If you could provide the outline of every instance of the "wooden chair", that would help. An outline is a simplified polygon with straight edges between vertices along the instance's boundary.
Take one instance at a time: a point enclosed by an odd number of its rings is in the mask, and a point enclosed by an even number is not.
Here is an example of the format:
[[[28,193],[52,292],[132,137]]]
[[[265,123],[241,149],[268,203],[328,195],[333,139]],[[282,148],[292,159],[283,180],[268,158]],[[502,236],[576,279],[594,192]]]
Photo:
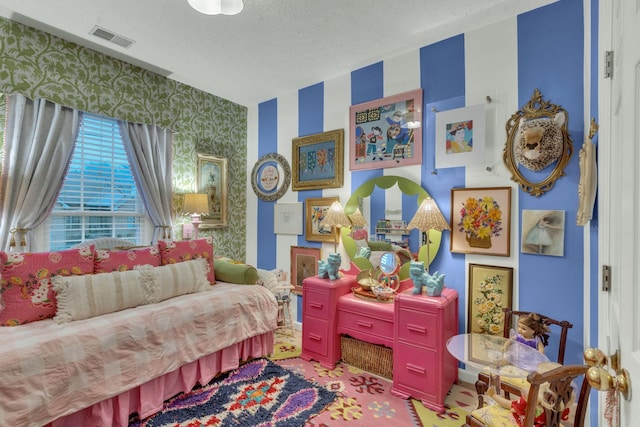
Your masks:
[[[568,331],[574,325],[566,320],[559,321],[542,314],[536,313],[543,319],[545,324],[549,327],[552,334],[559,332],[558,349],[558,353],[555,360],[548,354],[549,359],[560,364],[564,363],[565,350]],[[504,321],[503,336],[509,339],[510,330],[516,327],[518,318],[532,312],[526,311],[516,311],[509,308],[503,308],[504,316]],[[478,408],[482,408],[484,404],[484,396],[488,388],[490,378],[488,372],[479,372],[478,379],[475,384],[476,391],[478,396]],[[506,397],[509,398],[511,394],[519,395],[524,380],[513,379],[506,377],[502,378],[500,386]],[[546,348],[549,342],[543,342]]]
[[[560,423],[570,424],[574,427],[583,427],[591,387],[585,375],[590,366],[584,365],[563,365],[543,373],[534,372],[527,377],[529,388],[526,399],[526,409],[523,423],[523,427],[533,427],[536,416],[536,410],[539,406],[545,413],[546,427],[553,427],[560,426]],[[467,416],[464,426],[471,427],[482,427],[512,425],[517,426],[514,415],[510,409],[506,409],[498,404],[492,404],[473,411]],[[569,408],[567,421],[562,420],[565,408]],[[545,392],[539,393],[542,388]],[[582,381],[577,380],[582,376]],[[577,393],[578,399],[574,400]]]

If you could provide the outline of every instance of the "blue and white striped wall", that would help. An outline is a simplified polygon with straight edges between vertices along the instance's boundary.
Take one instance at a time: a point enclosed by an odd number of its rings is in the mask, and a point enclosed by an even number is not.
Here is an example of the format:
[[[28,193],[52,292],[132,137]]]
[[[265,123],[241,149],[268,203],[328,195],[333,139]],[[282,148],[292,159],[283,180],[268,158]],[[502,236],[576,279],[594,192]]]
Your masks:
[[[380,61],[260,104],[249,110],[248,171],[260,155],[276,151],[291,161],[291,140],[296,137],[341,128],[345,129],[345,179],[344,188],[295,192],[289,191],[279,202],[302,202],[309,197],[339,196],[344,204],[353,190],[369,179],[384,174],[399,175],[419,182],[433,196],[446,218],[451,215],[450,188],[512,186],[511,257],[454,254],[449,252],[449,232],[444,232],[442,245],[432,268],[447,274],[446,285],[456,289],[460,296],[459,332],[467,331],[467,266],[471,263],[514,267],[514,307],[539,311],[556,318],[569,320],[575,325],[569,335],[566,363],[581,363],[584,344],[595,345],[597,324],[597,221],[585,228],[575,225],[578,200],[577,189],[579,177],[578,152],[582,145],[589,116],[597,117],[596,66],[589,62],[597,50],[597,0],[585,0],[586,8],[579,0],[562,0],[518,16],[433,43],[427,43],[420,49]],[[574,155],[563,176],[551,191],[537,198],[519,190],[501,160],[506,135],[505,125],[510,116],[528,102],[537,87],[544,98],[565,108],[569,115],[568,127],[574,148]],[[349,106],[410,90],[423,88],[423,165],[417,166],[350,172],[348,142]],[[435,170],[434,144],[435,112],[485,103],[487,115],[487,156],[483,165]],[[290,246],[318,247],[319,243],[306,241],[303,236],[274,235],[273,230],[273,202],[257,201],[248,179],[247,261],[263,268],[289,268]],[[558,257],[520,253],[521,213],[522,209],[545,210],[564,210],[566,218],[564,256]],[[406,204],[402,195],[386,191],[375,204],[413,210],[415,205]],[[323,254],[333,250],[332,245],[324,244]],[[369,221],[377,219],[375,211]]]

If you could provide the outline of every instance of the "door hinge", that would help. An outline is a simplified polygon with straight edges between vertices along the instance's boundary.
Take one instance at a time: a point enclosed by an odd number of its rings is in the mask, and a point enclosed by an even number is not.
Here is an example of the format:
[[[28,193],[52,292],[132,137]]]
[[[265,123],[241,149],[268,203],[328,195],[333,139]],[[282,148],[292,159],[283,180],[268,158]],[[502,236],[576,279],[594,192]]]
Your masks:
[[[613,74],[613,51],[607,51],[605,52],[604,65],[604,78],[612,78]]]
[[[611,267],[607,265],[603,265],[602,268],[602,290],[606,292],[609,292],[611,287]]]

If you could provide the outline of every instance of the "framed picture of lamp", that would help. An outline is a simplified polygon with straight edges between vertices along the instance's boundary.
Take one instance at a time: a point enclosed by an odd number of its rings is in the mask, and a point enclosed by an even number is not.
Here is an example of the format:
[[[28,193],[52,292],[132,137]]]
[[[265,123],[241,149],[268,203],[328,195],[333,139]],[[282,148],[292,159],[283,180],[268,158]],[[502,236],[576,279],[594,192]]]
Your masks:
[[[331,229],[332,228],[320,226],[320,224],[333,202],[339,201],[339,197],[327,197],[323,198],[307,198],[305,202],[306,207],[305,226],[305,237],[307,241],[334,242],[335,237]]]
[[[451,218],[450,223],[451,231],[450,248],[451,252],[500,256],[510,257],[511,192],[511,187],[491,187],[487,188],[455,188],[451,190]]]
[[[291,258],[290,262],[291,268],[291,280],[295,288],[294,292],[302,294],[302,287],[303,281],[306,277],[315,276],[318,274],[318,262],[321,258],[321,248],[317,248],[296,246],[292,246],[290,250],[291,254]]]
[[[202,223],[200,229],[222,227],[227,226],[227,188],[228,176],[227,167],[228,159],[209,155],[197,153],[197,192],[207,194],[209,211],[204,215],[201,216]]]
[[[343,163],[344,151],[343,147],[344,135],[343,128],[307,136],[292,139],[292,161],[293,167],[292,191],[332,188],[339,188],[343,186]]]
[[[349,145],[350,161],[350,170],[377,169],[422,164],[422,104],[423,94],[421,88],[396,95],[351,106],[350,111]]]

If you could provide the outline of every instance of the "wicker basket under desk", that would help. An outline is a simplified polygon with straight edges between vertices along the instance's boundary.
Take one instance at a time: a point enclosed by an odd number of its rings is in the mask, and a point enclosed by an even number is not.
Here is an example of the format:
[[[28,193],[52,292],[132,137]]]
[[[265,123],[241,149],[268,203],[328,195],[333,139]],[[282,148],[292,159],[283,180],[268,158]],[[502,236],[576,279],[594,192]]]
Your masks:
[[[393,379],[393,350],[387,347],[373,344],[345,336],[341,336],[341,345],[342,361],[347,364],[351,365],[366,371],[389,379]]]

